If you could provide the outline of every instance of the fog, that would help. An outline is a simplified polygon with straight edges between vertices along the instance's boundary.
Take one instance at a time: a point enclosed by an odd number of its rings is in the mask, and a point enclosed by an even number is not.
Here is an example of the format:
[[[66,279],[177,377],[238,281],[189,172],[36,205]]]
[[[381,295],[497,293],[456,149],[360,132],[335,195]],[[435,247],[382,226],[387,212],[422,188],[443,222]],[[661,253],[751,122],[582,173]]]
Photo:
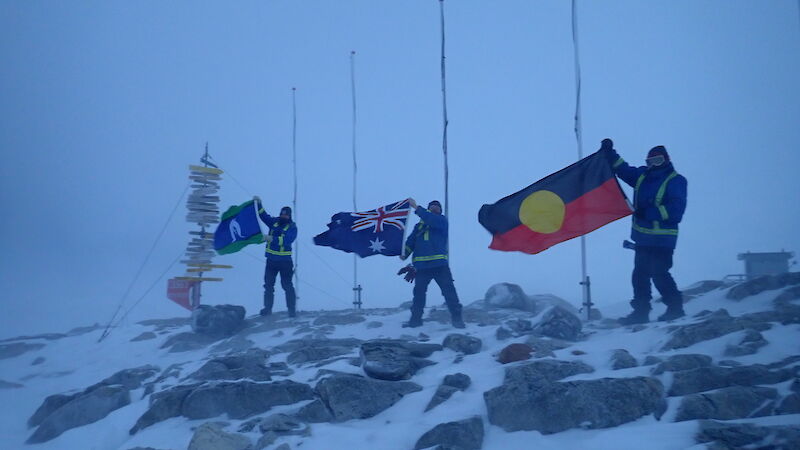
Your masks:
[[[197,164],[205,145],[223,170],[221,209],[260,195],[270,213],[292,203],[292,88],[296,86],[297,118],[299,310],[352,308],[353,256],[311,243],[336,212],[352,210],[350,51],[355,51],[357,98],[358,207],[366,210],[408,197],[444,200],[439,1],[317,1],[295,2],[68,2],[8,1],[0,3],[0,203],[6,216],[0,224],[3,252],[0,262],[0,336],[57,331],[109,320],[187,184],[188,164]],[[676,169],[689,180],[688,208],[681,226],[673,273],[680,286],[743,272],[736,254],[746,251],[800,251],[797,171],[800,166],[800,14],[797,1],[640,1],[588,2],[578,1],[584,153],[592,153],[607,136],[626,160],[640,165],[651,146],[666,145]],[[490,236],[477,222],[477,210],[579,159],[573,129],[575,82],[570,1],[445,1],[449,131],[451,267],[462,303],[480,299],[490,285],[502,281],[517,283],[528,293],[553,293],[577,305],[581,300],[580,242],[576,238],[536,255],[489,251]],[[178,264],[156,281],[185,247],[190,229],[182,203],[123,305],[124,312],[141,299],[126,321],[188,314],[166,298],[166,278],[184,274]],[[597,307],[629,300],[633,253],[620,245],[629,235],[630,221],[625,218],[587,235],[588,270]],[[216,257],[215,263],[233,265],[221,283],[203,283],[203,303],[240,303],[252,315],[262,303],[263,248],[252,246],[240,253]],[[411,298],[411,287],[394,274],[405,263],[376,255],[358,262],[365,307],[395,306]],[[437,287],[430,288],[428,305],[442,302]],[[278,286],[275,309],[284,309],[283,294]]]

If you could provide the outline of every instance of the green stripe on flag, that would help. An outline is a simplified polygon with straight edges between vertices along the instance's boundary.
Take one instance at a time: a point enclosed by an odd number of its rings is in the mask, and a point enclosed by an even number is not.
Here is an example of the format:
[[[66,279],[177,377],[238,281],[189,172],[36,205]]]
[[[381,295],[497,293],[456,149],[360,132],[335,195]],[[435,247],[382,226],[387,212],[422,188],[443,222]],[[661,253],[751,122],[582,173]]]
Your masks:
[[[244,247],[251,244],[259,244],[264,241],[263,234],[257,234],[245,240],[236,241],[216,251],[219,255],[234,253],[239,251]]]
[[[240,211],[253,204],[253,199],[237,206],[232,206],[222,214],[221,221],[223,221],[234,216],[238,215]]]

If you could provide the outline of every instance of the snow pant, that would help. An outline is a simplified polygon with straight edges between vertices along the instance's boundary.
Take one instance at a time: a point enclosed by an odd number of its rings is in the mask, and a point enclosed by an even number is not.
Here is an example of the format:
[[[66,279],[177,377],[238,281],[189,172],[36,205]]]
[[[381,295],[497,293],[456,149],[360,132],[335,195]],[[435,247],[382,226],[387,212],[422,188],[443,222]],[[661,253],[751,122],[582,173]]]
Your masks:
[[[267,259],[264,277],[264,307],[268,313],[271,313],[274,301],[274,288],[276,280],[278,274],[280,274],[281,284],[286,296],[286,303],[289,314],[293,316],[295,314],[296,296],[295,289],[292,282],[292,278],[294,271],[292,259],[282,260],[273,260]]]
[[[635,250],[635,257],[632,281],[634,296],[631,304],[635,310],[649,311],[651,309],[650,302],[652,297],[651,292],[651,280],[661,295],[665,306],[682,307],[682,295],[669,271],[673,264],[673,249],[664,247],[647,247],[637,246]]]
[[[417,269],[413,291],[413,299],[411,309],[412,319],[421,319],[426,303],[426,294],[428,286],[432,280],[436,281],[440,288],[452,317],[458,317],[460,320],[462,306],[460,303],[457,295],[449,265],[444,265],[431,268]]]

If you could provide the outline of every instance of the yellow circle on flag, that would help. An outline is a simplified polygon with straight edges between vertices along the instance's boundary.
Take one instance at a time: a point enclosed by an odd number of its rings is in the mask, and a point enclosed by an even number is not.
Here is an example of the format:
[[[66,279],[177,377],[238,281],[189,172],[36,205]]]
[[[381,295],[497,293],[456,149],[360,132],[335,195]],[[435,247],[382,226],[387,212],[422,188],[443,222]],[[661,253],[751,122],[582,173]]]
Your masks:
[[[562,199],[556,194],[550,191],[544,190],[540,190],[529,195],[522,203],[520,207],[519,214],[520,221],[532,230],[536,232],[548,234],[558,231],[561,227],[563,223],[565,214],[565,205]]]

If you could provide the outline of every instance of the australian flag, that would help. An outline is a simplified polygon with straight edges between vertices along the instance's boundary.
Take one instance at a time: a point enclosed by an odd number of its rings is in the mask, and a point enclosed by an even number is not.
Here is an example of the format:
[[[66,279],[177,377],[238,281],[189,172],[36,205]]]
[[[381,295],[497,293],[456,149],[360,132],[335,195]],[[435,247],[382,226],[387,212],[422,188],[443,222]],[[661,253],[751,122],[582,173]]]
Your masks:
[[[341,212],[333,215],[327,231],[314,237],[314,244],[322,246],[327,246],[350,253],[356,253],[362,258],[378,254],[389,256],[396,256],[401,255],[406,224],[408,216],[411,211],[408,199],[364,212]]]

